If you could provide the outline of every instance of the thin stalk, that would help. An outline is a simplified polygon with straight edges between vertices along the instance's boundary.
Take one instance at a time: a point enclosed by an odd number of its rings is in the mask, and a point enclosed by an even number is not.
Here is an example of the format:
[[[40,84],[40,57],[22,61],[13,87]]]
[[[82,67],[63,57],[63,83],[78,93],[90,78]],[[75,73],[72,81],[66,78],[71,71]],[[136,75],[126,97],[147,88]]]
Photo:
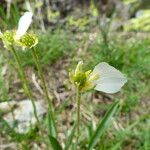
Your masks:
[[[48,89],[46,85],[46,82],[43,74],[41,65],[40,64],[38,56],[34,47],[32,49],[32,55],[36,66],[38,71],[38,74],[40,78],[42,83],[43,89],[45,96],[46,101],[47,99],[48,104],[48,108],[51,115],[53,122],[54,120],[54,116],[52,104],[51,100],[49,96]],[[55,128],[56,131],[56,126],[54,126]]]
[[[78,86],[76,89],[76,96],[77,110],[77,121],[76,119],[77,123],[77,131],[76,144],[76,148],[78,146],[78,142],[80,133],[80,104],[81,96],[80,91]]]
[[[34,114],[35,118],[37,122],[37,125],[40,130],[40,132],[43,132],[44,133],[43,128],[41,127],[39,119],[37,113],[36,107],[32,93],[29,87],[29,84],[23,69],[21,65],[21,62],[19,57],[15,49],[13,48],[15,47],[11,47],[11,51],[17,63],[18,70],[20,77],[21,80],[23,84],[23,88],[26,95],[28,96],[32,103]],[[44,143],[47,145],[47,141],[46,143],[44,135],[45,134],[39,133],[42,135]]]
[[[12,46],[12,50],[11,48],[13,54],[18,66],[18,69],[21,80],[23,84],[24,91],[26,94],[30,99],[32,103],[35,117],[38,123],[38,125],[40,121],[39,121],[38,117],[35,103],[33,98],[32,93],[29,88],[28,86],[29,84],[25,74],[22,68],[20,60],[18,56],[18,55],[13,47]]]

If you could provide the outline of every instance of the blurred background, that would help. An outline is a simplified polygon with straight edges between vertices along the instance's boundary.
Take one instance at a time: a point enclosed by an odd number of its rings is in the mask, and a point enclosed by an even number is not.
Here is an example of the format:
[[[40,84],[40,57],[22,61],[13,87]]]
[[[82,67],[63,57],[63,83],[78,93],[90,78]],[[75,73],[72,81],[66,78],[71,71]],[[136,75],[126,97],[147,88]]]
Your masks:
[[[17,22],[18,18],[24,11],[29,10],[34,12],[38,25],[43,31],[49,27],[57,28],[58,27],[63,27],[65,24],[65,27],[71,27],[75,30],[77,28],[81,29],[86,29],[87,26],[94,26],[98,21],[99,23],[100,16],[108,19],[113,19],[111,28],[112,30],[135,31],[139,30],[144,31],[149,31],[149,6],[150,8],[149,0],[34,0],[24,0],[26,1],[18,0],[1,0],[0,3],[1,23],[1,27],[5,27],[9,20],[9,26],[13,26]]]
[[[34,17],[35,15],[36,22],[33,23],[39,28],[41,28],[43,32],[49,27],[53,28],[64,27],[71,29],[75,31],[78,29],[83,31],[100,23],[105,24],[102,19],[106,18],[105,22],[112,20],[111,21],[111,30],[128,31],[149,31],[150,27],[149,26],[150,4],[149,0],[31,0],[24,0],[26,1],[18,0],[0,0],[1,25],[0,23],[1,28],[8,26],[11,27],[17,24],[18,19],[23,12],[28,10],[34,12]]]
[[[150,0],[0,0],[0,28],[2,32],[11,29],[17,29],[18,20],[25,11],[33,11],[33,22],[29,30],[29,32],[38,34],[39,42],[37,49],[44,72],[45,77],[53,100],[53,103],[60,128],[60,133],[59,137],[63,143],[66,130],[73,124],[74,113],[75,109],[73,88],[69,80],[68,73],[70,69],[75,67],[78,61],[83,60],[85,65],[85,69],[93,68],[98,62],[105,61],[122,71],[128,77],[128,82],[121,92],[112,96],[102,93],[93,91],[89,93],[84,94],[84,100],[81,102],[84,107],[83,114],[84,122],[89,125],[89,118],[93,111],[94,125],[98,122],[99,118],[103,117],[109,106],[114,100],[118,100],[122,101],[122,105],[113,125],[103,137],[99,144],[103,145],[101,150],[150,150],[150,63]],[[0,109],[3,102],[8,101],[15,100],[17,103],[27,99],[23,92],[21,83],[15,70],[15,66],[14,58],[10,55],[9,51],[5,50],[2,43],[0,43]],[[6,148],[11,149],[16,149],[16,144],[23,149],[43,149],[37,137],[37,130],[32,130],[26,134],[14,133],[4,122],[3,116],[9,113],[0,111],[0,150]],[[32,90],[37,101],[43,99],[43,95],[40,86],[40,82],[36,74],[36,69],[30,50],[22,51],[18,49],[17,53],[21,58],[22,64],[30,82]],[[86,150],[86,141],[87,131],[85,130],[81,144],[81,148]]]

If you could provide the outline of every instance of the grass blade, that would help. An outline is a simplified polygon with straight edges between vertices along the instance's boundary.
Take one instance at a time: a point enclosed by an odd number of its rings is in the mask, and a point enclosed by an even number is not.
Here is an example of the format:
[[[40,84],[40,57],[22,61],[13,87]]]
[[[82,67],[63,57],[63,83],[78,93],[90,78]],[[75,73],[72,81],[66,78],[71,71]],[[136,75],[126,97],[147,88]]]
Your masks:
[[[92,150],[94,146],[95,146],[99,139],[102,135],[106,129],[107,129],[110,124],[111,119],[113,115],[114,115],[117,110],[119,105],[119,101],[116,101],[116,103],[115,101],[107,112],[102,120],[99,124],[91,139],[89,143],[88,150]]]
[[[57,140],[57,139],[49,135],[49,137],[51,144],[53,148],[53,150],[63,150],[60,144]]]
[[[65,145],[65,149],[63,150],[68,150],[69,148],[72,144],[73,138],[75,133],[76,127],[76,126],[75,124],[69,136]]]
[[[48,129],[49,135],[56,138],[57,137],[57,133],[54,120],[53,119],[51,115],[50,110],[48,110]]]

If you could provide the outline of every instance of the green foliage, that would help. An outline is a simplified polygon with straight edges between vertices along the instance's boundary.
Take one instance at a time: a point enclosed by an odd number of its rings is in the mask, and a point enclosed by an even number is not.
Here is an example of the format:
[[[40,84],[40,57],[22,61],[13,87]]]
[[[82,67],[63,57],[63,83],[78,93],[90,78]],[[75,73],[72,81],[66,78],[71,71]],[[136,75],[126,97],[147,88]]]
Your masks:
[[[57,139],[51,136],[49,136],[50,141],[53,148],[53,150],[62,150],[62,148],[58,141],[57,140]]]
[[[115,101],[107,112],[106,114],[102,120],[98,125],[98,126],[96,130],[93,134],[93,135],[90,140],[88,149],[91,150],[92,150],[102,135],[106,130],[112,121],[112,117],[116,112],[118,109],[119,103],[117,100],[116,103]]]
[[[149,67],[150,69],[150,57],[149,52],[150,38],[148,37],[142,39],[140,38],[132,38],[126,39],[122,36],[119,36],[113,35],[117,37],[111,39],[111,36],[109,40],[107,46],[99,36],[96,41],[88,48],[88,53],[90,54],[86,54],[89,56],[87,66],[88,69],[89,67],[94,66],[100,62],[104,61],[107,62],[113,66],[117,68],[126,74],[128,79],[128,83],[125,88],[124,93],[126,101],[124,101],[126,108],[124,106],[123,108],[124,110],[128,110],[135,106],[135,104],[137,104],[141,94],[149,90],[150,88],[149,84],[150,72]]]
[[[1,24],[0,25],[0,29],[7,28],[5,29],[9,29],[17,25],[20,15],[19,8],[18,9],[17,4],[13,3],[11,6],[10,12],[6,12],[6,8],[2,5],[0,5],[0,20]]]
[[[124,30],[127,31],[140,31],[138,30],[143,31],[150,31],[150,10],[142,10],[138,13],[140,13],[140,16],[139,17],[130,19],[124,26]]]
[[[126,4],[132,4],[130,3],[138,2],[138,0],[124,0],[122,1]]]
[[[72,16],[69,16],[67,19],[67,26],[68,28],[71,27],[75,29],[79,29],[80,31],[84,31],[87,26],[89,25],[89,21],[88,17],[84,16],[86,17],[80,18],[76,18]]]
[[[69,150],[69,147],[72,145],[74,134],[75,136],[76,126],[75,124],[73,128],[71,131],[71,132],[68,137],[66,141],[65,148],[64,150]]]
[[[35,48],[40,59],[40,62],[42,65],[47,64],[51,64],[61,59],[65,56],[71,55],[72,54],[74,49],[76,48],[76,44],[74,43],[73,45],[71,41],[69,41],[69,37],[72,36],[68,34],[63,31],[58,30],[56,31],[48,31],[45,33],[43,34],[42,32],[39,36],[39,43],[36,48]],[[33,65],[34,63],[32,57],[31,52],[32,51],[28,50],[23,51],[18,49],[18,53],[21,58],[23,66],[24,65]]]
[[[73,45],[69,39],[72,35],[69,35],[69,33],[59,30],[53,32],[51,31],[49,31],[40,38],[42,39],[39,39],[41,42],[38,47],[39,53],[41,53],[41,63],[42,63],[46,64],[50,62],[52,63],[56,61],[60,58],[61,58],[66,55],[71,54],[73,49],[77,48],[76,47],[75,42]]]
[[[90,10],[91,14],[95,17],[98,17],[99,15],[99,14],[98,10],[94,4],[94,2],[95,1],[91,0],[90,6]]]
[[[49,136],[56,138],[57,136],[56,125],[54,120],[52,116],[51,115],[49,108],[48,110],[48,132]]]
[[[31,129],[28,133],[24,134],[20,134],[16,132],[15,132],[14,128],[10,127],[6,121],[2,118],[2,115],[0,111],[0,119],[1,123],[0,134],[3,133],[5,137],[6,136],[8,135],[10,136],[12,141],[19,142],[27,141],[25,142],[27,143],[31,141],[36,140],[38,141],[39,135],[37,134],[38,132],[37,133],[37,128]]]

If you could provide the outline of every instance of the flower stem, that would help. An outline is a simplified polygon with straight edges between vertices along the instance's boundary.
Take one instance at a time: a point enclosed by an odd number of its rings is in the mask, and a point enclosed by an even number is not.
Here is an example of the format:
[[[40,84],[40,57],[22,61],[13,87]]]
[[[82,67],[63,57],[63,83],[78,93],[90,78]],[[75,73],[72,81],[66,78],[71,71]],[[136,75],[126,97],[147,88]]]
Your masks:
[[[10,49],[16,61],[18,70],[20,77],[20,78],[22,82],[24,91],[27,96],[28,96],[32,103],[34,114],[35,118],[37,122],[37,125],[40,130],[40,132],[43,132],[44,133],[43,128],[41,126],[37,113],[35,102],[31,91],[29,87],[29,84],[24,71],[22,67],[20,59],[16,51],[12,45],[11,49]],[[39,133],[43,136],[44,140],[43,138],[45,145],[47,142],[45,140],[44,134],[41,133]]]
[[[52,118],[54,125],[55,130],[54,128],[55,132],[56,131],[56,127],[55,124],[53,109],[51,99],[48,92],[48,88],[47,88],[45,79],[43,74],[41,65],[40,64],[38,56],[34,47],[32,49],[32,55],[36,66],[38,71],[38,74],[40,78],[42,83],[43,89],[45,96],[46,101],[47,99],[48,105],[48,109]],[[56,137],[58,135],[52,135]]]
[[[39,121],[38,117],[35,103],[33,98],[32,93],[29,88],[28,86],[29,84],[25,74],[22,68],[20,60],[17,53],[16,54],[16,50],[12,47],[11,49],[13,54],[18,66],[18,69],[21,80],[22,81],[25,94],[27,94],[27,95],[30,99],[32,103],[35,117],[38,123],[38,125],[40,121]]]
[[[77,131],[76,144],[76,148],[78,146],[78,142],[80,133],[80,106],[81,94],[78,86],[76,89],[76,96],[77,110],[77,121],[76,119],[77,123]]]

